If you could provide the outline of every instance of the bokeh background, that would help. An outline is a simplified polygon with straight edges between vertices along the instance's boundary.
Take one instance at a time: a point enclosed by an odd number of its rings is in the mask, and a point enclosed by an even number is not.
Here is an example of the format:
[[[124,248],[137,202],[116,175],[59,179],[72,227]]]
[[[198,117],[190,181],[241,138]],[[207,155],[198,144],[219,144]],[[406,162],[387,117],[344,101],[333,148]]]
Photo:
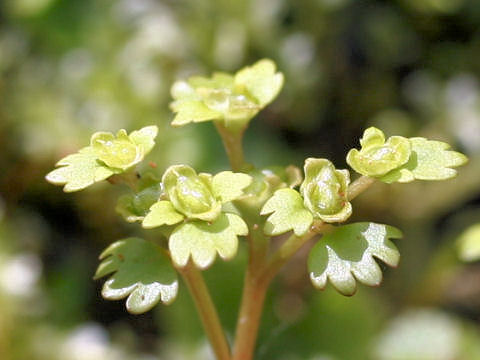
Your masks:
[[[331,290],[313,291],[305,269],[305,251],[292,261],[272,287],[267,300],[256,360],[480,360],[480,264],[460,262],[456,245],[459,237],[480,221],[480,1],[474,0],[117,0],[2,0],[0,4],[0,360],[151,360],[212,359],[187,290],[182,284],[177,301],[168,307],[160,306],[141,316],[128,315],[122,302],[107,302],[98,295],[103,281],[92,281],[99,253],[111,242],[132,235],[143,236],[138,226],[126,224],[114,210],[118,195],[124,191],[104,182],[79,193],[67,194],[43,180],[58,159],[86,145],[91,134],[98,130],[136,129],[153,123],[160,127],[157,146],[148,159],[156,162],[160,173],[170,164],[185,162],[202,171],[214,172],[229,167],[220,142],[211,123],[170,129],[169,89],[173,81],[194,74],[208,75],[215,70],[234,71],[265,57],[274,59],[287,79],[279,99],[256,117],[246,135],[247,159],[259,167],[274,164],[302,166],[306,157],[328,157],[343,169],[347,150],[357,145],[363,129],[374,124],[390,135],[421,136],[446,141],[471,158],[456,179],[438,183],[419,182],[403,185],[377,186],[355,200],[354,220],[369,220],[395,225],[404,231],[404,239],[397,241],[403,257],[399,269],[386,269],[384,285],[375,289],[361,287],[355,296],[347,299]],[[241,288],[245,251],[242,247],[235,261],[227,263],[218,262],[205,274],[227,330],[232,337]]]

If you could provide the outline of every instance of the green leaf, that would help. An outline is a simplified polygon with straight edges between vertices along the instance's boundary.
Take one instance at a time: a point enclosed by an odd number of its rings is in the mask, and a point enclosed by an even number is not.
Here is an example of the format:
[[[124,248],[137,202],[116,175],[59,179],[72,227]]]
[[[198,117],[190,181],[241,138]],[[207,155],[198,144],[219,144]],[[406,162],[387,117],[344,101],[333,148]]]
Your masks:
[[[374,257],[378,258],[388,265],[394,267],[398,265],[400,253],[389,238],[399,238],[403,235],[398,229],[386,225],[371,223],[355,223],[336,228],[334,232],[323,236],[311,250],[308,261],[310,276],[314,286],[320,289],[325,289],[328,279],[341,294],[349,296],[354,294],[356,290],[356,279],[367,286],[378,286],[382,279],[382,273],[379,265],[375,262]]]
[[[360,142],[362,147],[360,151],[356,149],[351,149],[347,155],[347,163],[357,172],[363,175],[373,177],[381,177],[389,172],[402,166],[409,160],[411,152],[411,145],[409,140],[403,137],[397,136],[392,136],[385,142],[384,132],[374,127],[366,129]]]
[[[173,205],[170,201],[159,201],[152,205],[149,212],[143,220],[142,225],[146,229],[157,227],[164,225],[173,225],[178,223],[184,219],[184,216],[180,213],[176,211]]]
[[[271,102],[279,94],[284,82],[284,77],[282,73],[276,73],[276,66],[274,62],[268,59],[262,59],[250,67],[246,67],[239,71],[235,76],[235,84],[237,87],[244,88],[255,98],[259,105],[264,106]]]
[[[457,171],[452,167],[457,167],[465,164],[468,160],[466,156],[458,152],[450,150],[450,145],[444,142],[428,140],[420,137],[409,138],[412,148],[412,152],[409,161],[404,165],[398,169],[394,170],[379,180],[389,183],[394,182],[409,182],[415,179],[422,180],[444,180],[457,176]]]
[[[178,283],[176,273],[172,267],[169,258],[163,249],[156,245],[139,238],[128,238],[116,242],[109,246],[100,256],[101,263],[98,268],[94,277],[96,279],[114,273],[105,283],[102,290],[102,296],[109,300],[117,300],[127,297],[126,306],[128,311],[135,314],[139,314],[148,311],[161,301],[165,304],[170,304],[175,299],[178,289]]]
[[[459,254],[460,259],[464,261],[476,261],[480,259],[480,222],[467,228],[460,236],[457,241]]]
[[[277,190],[271,198],[266,202],[261,211],[261,215],[271,214],[267,219],[264,230],[267,235],[279,235],[287,232],[293,230],[296,236],[300,236],[306,233],[309,229],[313,221],[313,216],[310,211],[305,208],[301,195],[297,191],[287,188],[283,189]]]
[[[217,174],[212,178],[212,185],[213,191],[216,197],[223,203],[234,200],[241,196],[243,194],[243,190],[247,187],[252,183],[252,177],[246,174],[240,173],[234,173],[230,171],[225,171]]]
[[[78,153],[69,155],[59,161],[56,165],[58,168],[52,171],[46,175],[46,180],[55,185],[65,185],[63,189],[66,192],[72,192],[81,190],[95,183],[106,179],[112,175],[119,172],[118,170],[108,168],[98,161],[95,151],[90,147],[81,148]]]
[[[217,253],[225,260],[229,260],[235,256],[238,246],[238,236],[248,235],[248,228],[242,219],[238,215],[227,213],[223,213],[212,223],[201,221],[194,221],[183,224],[177,227],[173,232],[169,240],[169,247],[172,259],[175,264],[180,267],[186,266],[190,257],[191,257],[196,266],[202,269],[206,268],[212,264],[215,258]]]
[[[141,146],[143,155],[145,155],[151,151],[155,144],[154,140],[158,133],[158,126],[148,126],[138,130],[134,131],[128,136],[137,146]]]
[[[142,221],[149,211],[150,207],[156,202],[157,202],[162,192],[160,181],[154,178],[144,175],[140,181],[140,186],[141,191],[124,195],[119,198],[117,202],[116,211],[128,222]]]
[[[175,117],[171,124],[173,126],[182,126],[187,124],[191,122],[202,122],[221,118],[223,114],[206,106],[202,101],[196,100],[186,100],[184,101],[176,101],[170,104],[172,111],[176,113]]]

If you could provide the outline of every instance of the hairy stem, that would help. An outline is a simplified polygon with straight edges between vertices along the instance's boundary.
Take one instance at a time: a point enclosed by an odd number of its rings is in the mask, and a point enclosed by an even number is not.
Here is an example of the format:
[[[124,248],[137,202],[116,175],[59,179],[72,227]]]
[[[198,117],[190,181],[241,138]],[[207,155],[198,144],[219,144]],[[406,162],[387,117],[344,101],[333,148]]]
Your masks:
[[[230,360],[230,349],[221,325],[218,314],[202,275],[200,271],[190,262],[186,267],[179,269],[179,270],[194,300],[198,312],[204,328],[216,356],[217,360]]]
[[[241,129],[234,131],[226,128],[223,122],[219,121],[215,121],[216,128],[222,139],[231,167],[233,171],[243,171],[246,165],[244,158],[243,147],[242,143],[243,139],[244,129]]]

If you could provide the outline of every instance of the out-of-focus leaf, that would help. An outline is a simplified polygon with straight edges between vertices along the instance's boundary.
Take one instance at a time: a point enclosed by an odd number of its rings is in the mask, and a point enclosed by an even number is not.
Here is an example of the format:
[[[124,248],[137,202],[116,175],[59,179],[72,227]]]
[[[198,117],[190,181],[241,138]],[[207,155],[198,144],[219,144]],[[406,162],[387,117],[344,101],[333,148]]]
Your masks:
[[[254,64],[239,71],[235,76],[235,85],[238,87],[244,87],[258,102],[262,106],[264,106],[271,102],[279,93],[284,83],[284,77],[282,73],[276,71],[276,66],[274,62],[268,59],[263,59]]]
[[[283,189],[277,190],[271,198],[266,202],[261,211],[261,215],[271,214],[267,219],[264,230],[267,235],[278,235],[293,230],[296,236],[301,236],[307,232],[313,221],[313,216],[310,211],[305,208],[301,195],[297,191],[287,188]]]
[[[411,310],[394,319],[390,323],[379,337],[375,343],[374,354],[374,358],[380,360],[440,360],[463,359],[477,359],[477,357],[464,357],[465,353],[462,351],[464,331],[459,320],[439,311],[427,309],[421,310]]]
[[[171,235],[169,241],[169,247],[173,262],[178,266],[182,267],[186,265],[191,257],[196,266],[203,269],[212,264],[215,258],[217,253],[225,260],[229,260],[236,254],[238,246],[238,236],[248,234],[248,228],[242,219],[238,215],[227,213],[222,213],[214,222],[210,223],[202,221],[192,221],[181,225],[176,228]]]
[[[109,246],[100,256],[102,261],[97,270],[94,278],[98,279],[109,274],[114,273],[105,283],[102,290],[102,296],[109,300],[117,300],[127,297],[126,306],[128,311],[135,314],[143,313],[151,309],[160,301],[168,305],[177,297],[178,283],[176,273],[171,265],[169,258],[163,249],[156,245],[139,238],[128,238],[116,242]]]
[[[480,223],[471,226],[466,229],[460,236],[457,241],[458,245],[459,257],[464,261],[475,261],[480,259]]]
[[[378,258],[388,265],[394,267],[398,265],[400,254],[389,238],[400,238],[403,234],[396,228],[386,225],[371,223],[355,223],[336,228],[333,232],[323,236],[311,250],[308,261],[308,267],[313,285],[320,289],[324,289],[329,281],[341,294],[349,296],[356,292],[356,280],[368,286],[378,286],[382,279],[382,272],[374,257]]]

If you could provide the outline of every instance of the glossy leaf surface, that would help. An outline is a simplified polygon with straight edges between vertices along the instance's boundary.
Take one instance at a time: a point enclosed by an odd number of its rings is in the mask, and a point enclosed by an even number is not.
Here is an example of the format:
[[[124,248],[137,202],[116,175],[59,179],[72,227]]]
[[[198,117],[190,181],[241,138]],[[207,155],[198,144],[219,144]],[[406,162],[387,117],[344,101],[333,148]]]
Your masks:
[[[148,311],[160,301],[168,305],[175,299],[178,289],[178,283],[176,273],[171,264],[169,259],[164,250],[156,245],[139,238],[129,238],[115,242],[111,245],[101,254],[100,259],[103,260],[99,266],[95,275],[95,279],[114,273],[105,283],[102,290],[102,296],[109,300],[117,300],[127,297],[126,306],[128,311],[135,314],[139,314]]]
[[[311,280],[314,286],[320,289],[324,289],[329,281],[343,295],[353,295],[356,290],[356,280],[368,286],[378,286],[382,279],[382,272],[374,258],[380,259],[388,265],[394,267],[398,265],[400,255],[396,247],[390,239],[402,237],[402,233],[396,228],[386,225],[371,223],[356,223],[338,227],[334,232],[323,236],[311,250],[308,261],[308,267]]]

